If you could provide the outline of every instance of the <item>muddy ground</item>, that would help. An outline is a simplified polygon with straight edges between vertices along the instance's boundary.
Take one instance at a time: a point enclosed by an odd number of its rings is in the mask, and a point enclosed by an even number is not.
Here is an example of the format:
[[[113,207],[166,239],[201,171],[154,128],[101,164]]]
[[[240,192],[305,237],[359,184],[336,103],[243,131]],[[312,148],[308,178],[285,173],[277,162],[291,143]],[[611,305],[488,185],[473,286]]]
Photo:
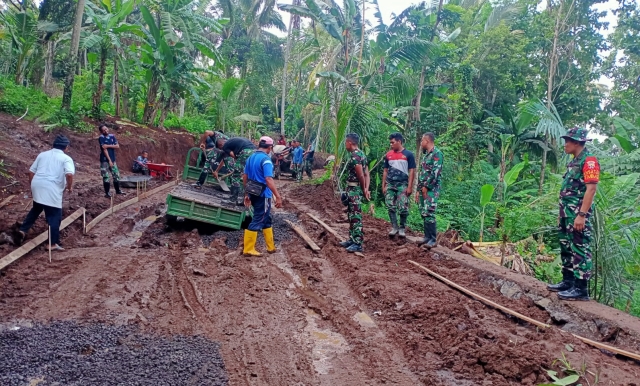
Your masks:
[[[241,255],[241,231],[230,232],[186,223],[171,227],[163,220],[165,193],[156,194],[105,219],[86,236],[76,223],[62,234],[66,251],[55,255],[50,264],[44,249],[37,249],[0,272],[0,334],[15,326],[48,325],[62,321],[88,326],[104,325],[139,329],[140,334],[164,337],[197,336],[219,346],[229,384],[238,385],[534,385],[550,381],[546,370],[571,366],[582,374],[582,385],[638,385],[640,366],[633,361],[589,347],[561,330],[571,324],[529,295],[545,291],[499,267],[492,268],[442,247],[428,253],[413,244],[387,240],[387,223],[365,216],[365,257],[348,254],[337,245],[337,240],[304,213],[315,213],[344,237],[347,233],[346,216],[329,183],[320,186],[298,185],[284,180],[279,185],[287,199],[284,208],[275,211],[276,218],[296,220],[322,249],[316,254],[280,220],[275,222],[278,253],[250,259]],[[506,315],[464,295],[429,276],[406,262],[410,258],[466,287],[530,317],[554,324],[554,328],[545,331]],[[620,315],[625,324],[612,336],[606,327],[595,329],[582,322],[571,331],[633,351],[640,351],[634,331],[640,331],[640,321]],[[76,206],[108,205],[99,194],[92,191],[101,182],[96,167],[79,169]],[[0,230],[26,214],[23,183],[18,191],[20,205],[1,208]],[[615,311],[591,302],[584,310],[598,314],[603,321]],[[31,372],[24,379],[26,384],[40,375],[47,383],[56,381],[55,374]],[[507,283],[519,283],[522,294],[504,290]],[[0,134],[13,140],[18,129]],[[34,148],[23,155],[28,159],[38,153]],[[0,256],[15,248],[4,244]],[[185,376],[183,384],[216,384],[192,382]],[[546,293],[552,304],[556,296]],[[2,345],[0,355],[8,356]]]

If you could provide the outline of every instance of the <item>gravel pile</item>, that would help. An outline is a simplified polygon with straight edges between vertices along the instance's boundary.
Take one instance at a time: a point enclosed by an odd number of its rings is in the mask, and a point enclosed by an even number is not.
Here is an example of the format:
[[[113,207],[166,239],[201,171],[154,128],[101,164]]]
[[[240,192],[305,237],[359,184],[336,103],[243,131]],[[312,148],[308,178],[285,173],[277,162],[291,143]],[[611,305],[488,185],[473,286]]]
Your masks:
[[[49,325],[37,325],[30,327],[1,327],[0,335],[0,385],[22,386],[40,378],[40,385],[228,385],[228,379],[219,350],[219,344],[200,337],[177,336],[168,338],[141,333],[132,327],[121,327],[101,325],[80,325],[70,322],[56,322]]]
[[[294,236],[294,234],[290,227],[284,220],[288,220],[294,223],[298,222],[297,216],[294,214],[277,212],[279,213],[272,214],[274,237],[276,244],[288,241]],[[236,231],[218,231],[210,235],[202,235],[201,237],[205,245],[207,245],[216,239],[225,239],[225,245],[230,249],[236,249],[240,244],[243,238],[244,230],[238,230]],[[260,235],[258,238],[257,246],[261,248],[265,248],[264,238]]]

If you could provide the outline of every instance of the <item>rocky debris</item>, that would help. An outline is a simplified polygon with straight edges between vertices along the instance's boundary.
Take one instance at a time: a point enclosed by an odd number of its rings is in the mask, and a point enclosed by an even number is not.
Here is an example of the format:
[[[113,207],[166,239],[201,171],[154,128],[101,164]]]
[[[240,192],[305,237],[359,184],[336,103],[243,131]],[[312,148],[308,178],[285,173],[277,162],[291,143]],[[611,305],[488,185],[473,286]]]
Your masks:
[[[40,380],[39,385],[125,385],[172,385],[183,384],[206,385],[228,385],[228,379],[219,350],[219,344],[198,336],[176,336],[168,338],[142,333],[131,327],[119,327],[96,324],[80,325],[69,322],[56,322],[51,324],[28,327],[21,325],[6,326],[0,330],[0,384],[8,386],[25,385],[34,380]]]

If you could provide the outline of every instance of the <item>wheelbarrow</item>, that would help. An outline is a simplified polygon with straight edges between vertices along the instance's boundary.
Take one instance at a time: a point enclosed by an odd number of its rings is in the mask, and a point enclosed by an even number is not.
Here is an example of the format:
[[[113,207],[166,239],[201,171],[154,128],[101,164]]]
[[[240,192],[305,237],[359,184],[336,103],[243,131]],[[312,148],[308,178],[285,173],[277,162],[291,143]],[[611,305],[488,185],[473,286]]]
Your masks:
[[[163,181],[166,180],[171,179],[174,177],[170,170],[173,165],[159,164],[151,163],[147,163],[146,165],[149,171],[151,177],[158,178]]]

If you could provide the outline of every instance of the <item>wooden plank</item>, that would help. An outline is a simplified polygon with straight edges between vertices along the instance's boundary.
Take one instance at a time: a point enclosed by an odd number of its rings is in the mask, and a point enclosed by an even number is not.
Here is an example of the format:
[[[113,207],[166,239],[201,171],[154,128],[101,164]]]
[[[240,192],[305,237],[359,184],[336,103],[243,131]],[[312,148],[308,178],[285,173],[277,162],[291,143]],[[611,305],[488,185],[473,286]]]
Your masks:
[[[327,231],[333,235],[341,242],[346,241],[343,237],[339,235],[337,231],[336,231],[313,214],[306,212],[307,215],[314,220],[319,224],[324,227]]]
[[[42,243],[48,239],[48,231],[45,231],[33,239],[29,241],[17,249],[0,259],[0,270],[4,269],[4,268],[24,255],[29,252]],[[62,221],[60,226],[60,230],[64,229],[74,221],[82,216],[85,212],[85,208],[80,208],[73,213]]]
[[[8,204],[15,196],[16,195],[11,195],[1,202],[0,203],[0,208],[1,208]]]
[[[142,194],[143,198],[147,198],[147,197],[159,192],[163,191],[169,188],[177,185],[179,181],[177,179],[173,181],[172,181],[160,186],[153,189],[145,192]]]
[[[290,221],[289,220],[285,220],[290,226],[309,246],[314,252],[319,252],[321,249],[304,231],[303,229],[294,224]]]
[[[519,318],[537,326],[543,328],[550,328],[551,326],[528,317],[483,297],[449,280],[421,265],[409,259],[408,262],[424,270],[431,275],[439,280],[452,287],[484,303],[500,310],[506,313]],[[570,334],[574,337],[591,346],[633,359],[640,360],[640,354],[624,350],[579,336],[575,334]]]

